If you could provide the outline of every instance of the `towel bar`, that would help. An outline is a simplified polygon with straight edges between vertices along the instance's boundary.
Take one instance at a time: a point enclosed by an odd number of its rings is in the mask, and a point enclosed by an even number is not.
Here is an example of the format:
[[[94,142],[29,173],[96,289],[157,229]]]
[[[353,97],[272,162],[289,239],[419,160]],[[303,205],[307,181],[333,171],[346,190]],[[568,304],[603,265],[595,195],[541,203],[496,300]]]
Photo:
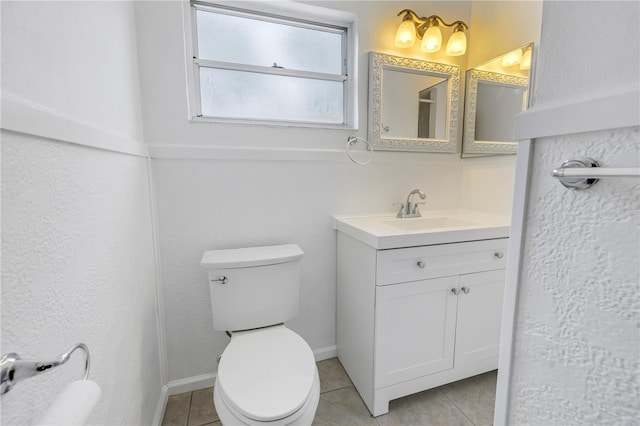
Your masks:
[[[570,189],[580,190],[589,188],[597,182],[602,177],[640,177],[640,168],[600,168],[598,163],[593,159],[586,157],[581,157],[563,162],[559,169],[552,170],[552,176],[559,179],[561,184]]]

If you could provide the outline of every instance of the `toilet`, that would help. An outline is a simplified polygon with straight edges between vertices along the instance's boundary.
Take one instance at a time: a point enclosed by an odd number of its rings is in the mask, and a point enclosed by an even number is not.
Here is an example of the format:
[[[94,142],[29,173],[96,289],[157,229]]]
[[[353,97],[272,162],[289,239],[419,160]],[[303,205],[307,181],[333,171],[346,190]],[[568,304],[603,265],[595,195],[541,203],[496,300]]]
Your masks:
[[[214,405],[223,425],[311,425],[317,408],[320,394],[320,383],[313,353],[304,339],[286,327],[284,322],[296,316],[298,308],[298,299],[300,264],[303,252],[296,244],[207,251],[202,255],[201,266],[207,270],[211,297],[214,329],[229,332],[232,339],[219,359],[218,370],[214,388]]]

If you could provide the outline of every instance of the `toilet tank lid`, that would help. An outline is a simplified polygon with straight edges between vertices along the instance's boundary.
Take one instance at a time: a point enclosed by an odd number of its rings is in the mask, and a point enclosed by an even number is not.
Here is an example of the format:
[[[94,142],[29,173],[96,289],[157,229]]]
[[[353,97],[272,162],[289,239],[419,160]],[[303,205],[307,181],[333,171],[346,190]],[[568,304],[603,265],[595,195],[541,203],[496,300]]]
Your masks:
[[[232,268],[251,267],[276,264],[284,263],[299,260],[304,253],[297,244],[289,244],[273,246],[253,247],[233,249],[213,250],[204,252],[201,262],[201,266],[206,269],[215,269]]]

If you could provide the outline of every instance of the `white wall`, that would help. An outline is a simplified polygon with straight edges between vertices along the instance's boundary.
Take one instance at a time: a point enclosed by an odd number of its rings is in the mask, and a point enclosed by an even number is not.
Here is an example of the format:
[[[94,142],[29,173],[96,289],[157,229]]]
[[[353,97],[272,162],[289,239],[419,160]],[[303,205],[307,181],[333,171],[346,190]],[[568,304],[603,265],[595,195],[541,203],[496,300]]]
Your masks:
[[[638,86],[640,41],[638,25],[639,13],[639,2],[617,1],[596,1],[580,3],[544,1],[543,36],[541,42],[541,53],[537,64],[539,77],[537,81],[535,94],[537,103],[550,103],[554,101],[573,99],[604,94],[614,88],[623,88],[629,85]]]
[[[588,155],[607,167],[640,167],[640,130],[636,116],[634,127],[587,132],[579,130],[592,123],[570,114],[558,120],[577,129],[571,134],[546,137],[534,140],[516,320],[508,424],[551,424],[566,425],[605,424],[628,425],[637,424],[640,413],[640,393],[638,382],[640,351],[640,264],[640,181],[636,178],[606,178],[585,191],[568,191],[549,175],[565,159]],[[536,98],[539,110],[579,109],[584,101],[593,100],[593,107],[599,109],[597,100],[604,96],[625,93],[633,93],[637,112],[639,79],[640,5],[636,2],[549,2],[544,3]],[[615,108],[601,111],[598,122],[615,121],[624,111]],[[547,123],[542,122],[535,131],[545,135]],[[619,38],[629,43],[624,51],[617,46]]]
[[[51,359],[78,342],[87,343],[91,353],[91,378],[102,388],[102,398],[88,422],[92,424],[151,424],[160,401],[162,375],[156,314],[155,265],[147,161],[146,156],[120,152],[143,153],[141,117],[133,8],[131,2],[2,2],[2,352],[16,352],[26,359]],[[83,376],[82,352],[77,351],[66,365],[19,384],[2,398],[2,424],[30,424],[36,421],[62,387]]]
[[[126,2],[116,5],[105,2],[25,2],[9,1],[2,3],[3,39],[2,96],[90,126],[110,132],[133,143],[142,141],[141,115],[137,69],[137,54],[135,46],[135,28],[130,4]]]
[[[302,283],[300,293],[300,315],[287,325],[301,334],[320,355],[330,356],[335,344],[335,232],[332,228],[331,214],[360,214],[393,211],[392,202],[403,202],[411,188],[423,188],[427,194],[427,206],[423,211],[457,208],[460,178],[454,172],[459,166],[457,160],[444,156],[412,160],[407,155],[405,159],[374,161],[364,168],[347,161],[259,161],[158,159],[153,162],[157,188],[158,214],[164,283],[169,371],[170,381],[215,371],[217,354],[221,353],[228,340],[224,333],[213,331],[207,278],[198,263],[204,250],[297,242],[305,253],[302,264]]]
[[[359,127],[358,131],[304,129],[188,122],[181,4],[174,2],[136,2],[145,138],[151,151],[157,198],[170,381],[197,380],[199,375],[210,376],[216,369],[215,359],[229,341],[225,334],[213,332],[206,275],[198,265],[202,252],[210,249],[296,242],[304,249],[300,315],[288,325],[303,336],[321,358],[335,353],[335,233],[330,217],[335,214],[364,214],[395,211],[391,203],[404,201],[410,189],[421,188],[428,194],[424,211],[469,208],[505,215],[510,211],[513,174],[513,156],[462,160],[455,154],[375,153],[374,160],[368,166],[358,166],[350,162],[344,152],[347,136],[353,134],[366,138],[368,70],[367,57],[369,50],[424,59],[418,48],[398,51],[392,44],[400,18],[396,16],[403,6],[391,1],[367,2],[319,1],[311,4],[356,13],[359,17]],[[465,2],[414,2],[409,6],[421,14],[437,13],[446,20],[470,20],[470,4]],[[467,57],[450,58],[440,53],[426,59],[458,64],[464,70]]]
[[[516,48],[532,42],[538,45],[540,37],[542,1],[473,1],[471,5],[471,18],[469,36],[468,68],[476,67]],[[461,183],[461,202],[463,208],[483,211],[487,213],[499,215],[510,211],[513,200],[513,183],[515,171],[515,155],[468,158],[463,159],[463,171]]]
[[[367,55],[370,50],[399,54],[392,49],[393,34],[388,39],[371,35],[371,27],[392,34],[397,26],[398,6],[391,2],[318,2],[323,5],[358,13],[360,19],[359,72],[359,111],[361,127],[359,131],[303,129],[192,123],[187,122],[181,6],[175,2],[144,2],[136,4],[145,124],[145,136],[152,152],[157,194],[170,380],[176,380],[215,372],[215,359],[229,340],[223,333],[213,333],[206,275],[198,265],[202,252],[209,249],[290,242],[299,243],[304,251],[300,315],[288,325],[300,333],[321,356],[335,354],[335,232],[332,228],[331,215],[394,211],[391,203],[403,201],[410,190],[419,187],[428,193],[426,210],[458,208],[461,161],[456,155],[433,155],[377,153],[373,162],[364,168],[351,163],[344,152],[347,136],[353,133],[366,138],[367,92]],[[452,16],[468,19],[468,5],[463,2],[441,7]],[[243,158],[234,160],[235,150],[225,150],[225,146],[255,148],[241,153]],[[263,148],[295,147],[295,151],[267,151]],[[185,146],[206,148],[191,152]]]
[[[526,45],[533,42],[537,45],[540,39],[542,6],[542,0],[517,1],[508,0],[504,1],[475,1],[471,3],[471,23],[469,31],[469,47],[468,68],[474,68],[519,47]]]

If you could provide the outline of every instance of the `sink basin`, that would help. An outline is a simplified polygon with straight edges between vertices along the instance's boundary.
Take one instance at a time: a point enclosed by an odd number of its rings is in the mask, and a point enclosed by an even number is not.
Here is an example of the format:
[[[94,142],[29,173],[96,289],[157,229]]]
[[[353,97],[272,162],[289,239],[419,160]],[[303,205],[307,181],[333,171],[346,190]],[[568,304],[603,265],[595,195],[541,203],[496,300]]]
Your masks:
[[[509,237],[510,218],[498,217],[470,211],[442,211],[423,214],[422,218],[396,218],[395,214],[348,217],[335,216],[335,229],[348,235],[376,249],[386,249],[481,240]]]
[[[400,229],[410,231],[449,228],[454,228],[478,226],[478,222],[475,222],[454,217],[448,217],[445,216],[441,217],[425,217],[421,218],[397,219],[390,221],[381,222],[385,225],[396,227]]]

